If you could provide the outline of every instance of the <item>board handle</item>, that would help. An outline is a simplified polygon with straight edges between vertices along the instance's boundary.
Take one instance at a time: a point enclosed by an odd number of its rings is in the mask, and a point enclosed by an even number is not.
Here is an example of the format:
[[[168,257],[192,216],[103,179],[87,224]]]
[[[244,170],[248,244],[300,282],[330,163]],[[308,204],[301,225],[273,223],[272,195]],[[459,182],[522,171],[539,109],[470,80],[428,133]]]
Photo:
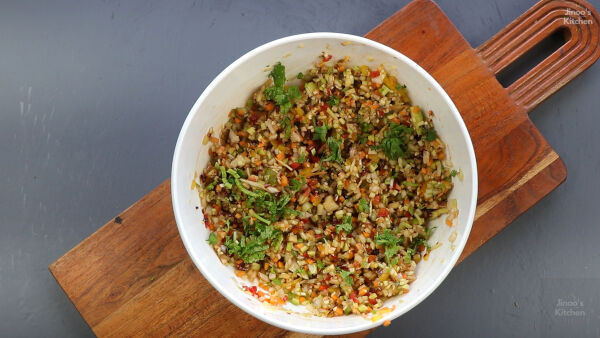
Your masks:
[[[558,31],[562,31],[565,35],[566,42],[562,46],[520,78],[506,88],[511,98],[527,112],[531,111],[539,104],[593,64],[600,55],[599,26],[600,22],[598,13],[590,4],[583,0],[542,0],[536,4],[506,27],[476,49],[476,51],[493,73],[497,75],[516,60],[547,37]]]

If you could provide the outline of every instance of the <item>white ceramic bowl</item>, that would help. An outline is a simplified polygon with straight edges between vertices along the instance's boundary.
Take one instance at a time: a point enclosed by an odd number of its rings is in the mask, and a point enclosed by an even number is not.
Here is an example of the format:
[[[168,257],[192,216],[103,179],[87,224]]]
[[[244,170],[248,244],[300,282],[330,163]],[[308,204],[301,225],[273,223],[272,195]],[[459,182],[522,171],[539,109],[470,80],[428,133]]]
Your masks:
[[[395,318],[413,308],[436,289],[454,266],[464,247],[474,219],[477,195],[477,175],[475,155],[467,129],[456,107],[440,85],[424,70],[409,58],[390,48],[362,37],[333,33],[312,33],[287,37],[263,45],[242,56],[218,75],[205,90],[190,111],[180,132],[174,154],[171,185],[174,213],[181,237],[190,256],[205,278],[227,299],[246,312],[268,323],[288,330],[313,334],[342,334],[365,330],[380,325],[386,320]],[[433,222],[437,229],[433,231],[430,243],[441,242],[442,246],[431,252],[429,259],[418,264],[416,281],[412,283],[409,293],[388,300],[384,306],[396,305],[394,310],[375,322],[356,315],[328,318],[301,315],[302,307],[286,306],[292,313],[264,305],[243,291],[240,286],[249,284],[235,276],[232,268],[223,265],[206,241],[210,232],[205,228],[201,209],[196,209],[200,204],[197,191],[190,189],[192,180],[202,171],[208,160],[208,145],[202,145],[202,140],[212,126],[217,132],[226,121],[230,109],[245,104],[248,97],[267,79],[269,67],[280,61],[285,65],[288,77],[310,68],[324,49],[336,58],[350,56],[350,64],[365,64],[375,68],[381,64],[402,83],[407,85],[410,98],[425,111],[433,110],[434,114],[434,125],[439,135],[447,144],[448,154],[456,169],[462,169],[464,176],[462,183],[455,177],[455,184],[450,197],[458,200],[459,216],[452,228],[443,224],[443,217]],[[448,241],[454,231],[458,234],[453,243]]]

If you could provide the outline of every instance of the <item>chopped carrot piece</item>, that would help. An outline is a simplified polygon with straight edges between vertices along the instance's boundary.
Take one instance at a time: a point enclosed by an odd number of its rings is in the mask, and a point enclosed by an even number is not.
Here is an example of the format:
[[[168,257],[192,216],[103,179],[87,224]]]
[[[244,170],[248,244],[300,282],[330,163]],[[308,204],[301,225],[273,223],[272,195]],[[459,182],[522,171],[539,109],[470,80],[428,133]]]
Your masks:
[[[284,265],[280,260],[277,264],[279,268],[283,268],[284,266]]]
[[[302,296],[301,297],[300,295],[299,300],[300,303],[304,303],[306,300],[306,298]]]
[[[283,152],[280,151],[276,156],[277,159],[281,161],[282,160],[284,159],[285,155],[284,156]]]
[[[265,109],[269,112],[273,111],[275,107],[273,103],[270,102],[266,104]]]
[[[288,178],[284,175],[282,175],[281,178],[281,185],[284,187],[288,185]]]
[[[302,243],[297,243],[295,246],[296,248],[301,249],[303,249],[301,248],[305,245]]]
[[[340,307],[336,307],[335,313],[337,313],[335,314],[339,316],[343,315],[343,311]]]
[[[387,327],[388,326],[392,323],[391,322],[390,320],[386,320],[385,322],[384,320],[383,326]]]

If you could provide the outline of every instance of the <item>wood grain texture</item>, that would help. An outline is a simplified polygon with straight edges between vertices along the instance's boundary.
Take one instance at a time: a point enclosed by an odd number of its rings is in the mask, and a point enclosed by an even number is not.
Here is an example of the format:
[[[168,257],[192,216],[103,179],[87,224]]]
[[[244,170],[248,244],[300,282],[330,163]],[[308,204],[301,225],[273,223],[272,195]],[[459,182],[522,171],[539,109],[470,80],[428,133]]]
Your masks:
[[[365,36],[398,50],[420,64],[442,85],[457,106],[467,126],[475,147],[479,174],[478,209],[470,238],[460,260],[465,258],[556,187],[566,178],[566,170],[562,161],[531,122],[526,113],[596,61],[600,52],[598,46],[598,13],[584,1],[542,1],[477,49],[472,48],[434,2],[417,0],[411,3],[371,31]],[[270,326],[241,311],[223,297],[202,277],[189,258],[179,237],[173,215],[169,187],[168,180],[49,266],[51,272],[97,336],[212,336],[309,337]],[[507,88],[503,88],[494,76],[557,28],[569,33],[570,38],[564,46]],[[593,24],[560,25],[559,19],[568,9],[587,10],[584,20],[593,20]],[[369,332],[361,332],[352,336],[361,338]]]

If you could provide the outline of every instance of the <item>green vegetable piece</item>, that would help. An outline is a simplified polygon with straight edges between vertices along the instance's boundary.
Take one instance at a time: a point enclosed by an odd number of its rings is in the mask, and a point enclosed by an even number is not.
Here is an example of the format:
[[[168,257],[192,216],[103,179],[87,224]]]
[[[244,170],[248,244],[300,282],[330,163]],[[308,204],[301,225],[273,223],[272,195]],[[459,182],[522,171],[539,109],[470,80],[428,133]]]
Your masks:
[[[382,96],[386,96],[390,91],[390,89],[386,86],[384,85],[383,84],[379,90]]]
[[[435,130],[433,129],[427,129],[426,133],[425,131],[425,137],[424,135],[425,140],[430,141],[430,142],[435,140],[437,138],[437,134]]]
[[[384,137],[381,142],[380,146],[378,148],[383,150],[383,151],[388,158],[394,161],[398,160],[398,158],[406,156],[408,136],[414,130],[403,125],[392,122],[386,132]]]
[[[341,155],[341,146],[343,141],[341,140],[336,139],[330,136],[327,140],[327,144],[329,148],[331,154],[324,158],[323,157],[323,161],[332,161],[337,162],[341,164],[343,163],[343,159]]]
[[[300,190],[302,186],[306,183],[306,179],[303,177],[302,176],[300,180],[292,179],[290,181],[290,189],[294,192],[296,192]]]
[[[330,106],[335,106],[339,104],[340,100],[337,96],[331,96],[327,102],[329,105]]]
[[[269,168],[265,170],[263,176],[265,181],[270,184],[274,186],[277,182],[277,174],[273,169]]]
[[[215,232],[211,232],[208,238],[207,242],[211,245],[215,245],[217,241],[216,236],[214,233]]]
[[[303,78],[303,74],[304,73],[300,72],[298,73],[296,78],[298,79],[302,79]]]
[[[205,187],[205,190],[209,191],[213,189],[214,189],[214,187],[218,184],[218,180],[215,178],[212,182]]]
[[[306,155],[307,154],[303,153],[297,158],[297,162],[302,164],[303,163],[306,161]]]
[[[382,245],[386,248],[384,253],[390,265],[392,262],[391,260],[393,256],[397,254],[400,248],[399,248],[398,244],[401,240],[397,237],[388,229],[383,234],[379,234],[375,236],[375,244]]]
[[[419,185],[419,184],[412,182],[407,181],[403,181],[402,184],[409,187],[418,187]]]
[[[421,121],[422,122],[424,119],[423,115],[422,113],[418,107],[411,107],[410,112],[411,118],[411,122],[414,127],[417,127]],[[421,135],[421,131],[420,128],[416,128],[417,135]]]
[[[343,270],[338,267],[338,271],[340,274],[344,282],[349,285],[354,285],[354,281],[352,277],[351,278],[352,273],[349,271]]]
[[[358,208],[359,212],[368,212],[369,210],[369,203],[365,198],[361,198],[358,203]]]
[[[291,109],[293,101],[301,96],[298,86],[292,86],[286,89],[284,86],[285,84],[285,67],[279,62],[274,67],[268,76],[272,77],[274,85],[265,89],[264,94],[267,99],[273,101],[280,106],[280,113],[286,113]]]
[[[327,133],[330,128],[328,125],[324,124],[323,125],[314,127],[313,140],[319,140],[323,142],[327,141],[326,140]]]
[[[346,234],[350,234],[353,228],[352,225],[352,217],[348,215],[343,218],[342,223],[336,225],[336,233],[338,233],[343,230],[344,232],[345,230]]]
[[[307,94],[308,95],[312,95],[317,88],[316,84],[313,82],[307,82],[309,83],[305,83],[305,91]]]

